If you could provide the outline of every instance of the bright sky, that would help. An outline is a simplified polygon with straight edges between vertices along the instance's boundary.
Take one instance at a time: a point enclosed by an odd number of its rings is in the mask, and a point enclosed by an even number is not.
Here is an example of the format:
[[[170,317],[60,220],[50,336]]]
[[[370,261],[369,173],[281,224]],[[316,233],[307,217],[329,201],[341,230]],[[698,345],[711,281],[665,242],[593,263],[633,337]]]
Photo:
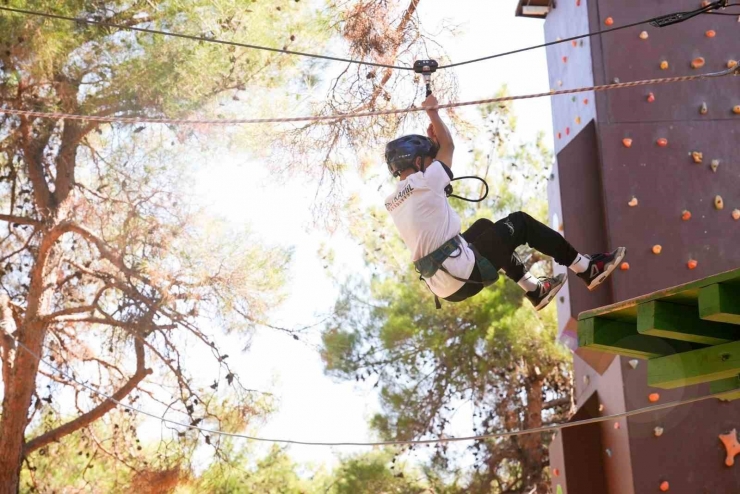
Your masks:
[[[287,327],[297,327],[315,322],[332,308],[337,292],[336,287],[325,275],[322,265],[316,254],[321,242],[325,241],[342,254],[340,266],[347,270],[362,264],[359,247],[339,235],[329,238],[323,233],[310,230],[310,206],[315,190],[298,180],[287,183],[273,183],[259,162],[245,163],[234,155],[211,156],[199,177],[197,193],[212,212],[226,218],[236,226],[246,223],[263,237],[274,244],[295,247],[295,254],[291,272],[290,298],[274,319]],[[373,390],[335,381],[324,375],[322,364],[316,348],[269,329],[256,334],[249,352],[231,360],[246,387],[270,390],[279,396],[280,412],[258,431],[260,436],[307,440],[360,441],[373,439],[367,426],[368,418],[379,408]],[[438,39],[455,62],[544,42],[542,21],[514,17],[516,1],[457,0],[453,10],[448,2],[420,1],[419,12],[427,29],[435,33],[443,18],[458,26],[459,35]],[[511,95],[548,91],[547,69],[544,49],[504,58],[456,68],[460,85],[460,101],[489,97],[503,84],[508,84]],[[514,103],[520,132],[532,137],[540,130],[551,136],[551,116],[549,99],[540,99]],[[350,448],[301,447],[292,446],[289,451],[296,461],[333,463],[337,452],[352,452]],[[366,191],[369,199],[380,203],[382,199],[374,189]],[[378,166],[382,168],[382,150],[378,150]],[[232,177],[226,183],[222,176]]]

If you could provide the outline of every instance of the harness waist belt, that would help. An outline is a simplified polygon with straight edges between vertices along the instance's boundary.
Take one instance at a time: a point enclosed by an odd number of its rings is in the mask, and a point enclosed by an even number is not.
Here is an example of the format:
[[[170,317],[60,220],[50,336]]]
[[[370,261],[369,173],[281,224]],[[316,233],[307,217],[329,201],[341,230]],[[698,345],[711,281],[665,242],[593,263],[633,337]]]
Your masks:
[[[453,275],[443,266],[443,262],[450,257],[457,251],[461,251],[462,245],[460,236],[456,235],[434,251],[426,256],[414,262],[415,267],[420,274],[422,278],[431,278],[439,270],[441,270],[453,278],[464,283],[479,284],[484,286],[488,286],[497,281],[499,276],[497,268],[487,259],[480,254],[473,244],[468,244],[475,256],[475,261],[480,273],[482,281],[464,279]]]

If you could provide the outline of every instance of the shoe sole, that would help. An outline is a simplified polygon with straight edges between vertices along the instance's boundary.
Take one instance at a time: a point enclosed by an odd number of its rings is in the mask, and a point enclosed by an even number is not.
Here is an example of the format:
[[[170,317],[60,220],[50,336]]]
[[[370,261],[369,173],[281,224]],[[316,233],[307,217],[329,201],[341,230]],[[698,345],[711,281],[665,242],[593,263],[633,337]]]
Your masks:
[[[620,265],[626,254],[626,248],[621,247],[617,249],[617,253],[615,258],[613,262],[608,265],[606,270],[598,277],[594,279],[588,287],[588,290],[591,291],[595,289],[607,279],[616,268]]]
[[[536,311],[539,311],[548,305],[557,294],[564,285],[566,281],[566,277],[563,275],[558,275],[557,279],[561,282],[555,287],[551,290],[547,297],[544,298],[535,308]]]

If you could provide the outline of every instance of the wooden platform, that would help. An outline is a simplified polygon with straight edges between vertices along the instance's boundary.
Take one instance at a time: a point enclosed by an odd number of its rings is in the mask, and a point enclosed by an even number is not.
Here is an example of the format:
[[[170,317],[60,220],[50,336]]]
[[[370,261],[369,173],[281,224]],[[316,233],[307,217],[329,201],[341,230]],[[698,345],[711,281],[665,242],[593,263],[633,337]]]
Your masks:
[[[731,271],[608,306],[581,313],[578,322],[579,346],[629,357],[648,359],[648,385],[668,389],[709,382],[713,392],[729,391],[727,398],[740,398],[740,297],[740,268]]]

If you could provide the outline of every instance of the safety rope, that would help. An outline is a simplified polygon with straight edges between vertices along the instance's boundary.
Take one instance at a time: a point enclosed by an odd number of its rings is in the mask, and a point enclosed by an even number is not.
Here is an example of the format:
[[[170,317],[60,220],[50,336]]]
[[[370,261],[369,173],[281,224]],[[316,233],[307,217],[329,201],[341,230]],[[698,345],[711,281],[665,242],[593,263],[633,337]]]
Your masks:
[[[399,70],[413,70],[413,67],[379,63],[352,59],[263,46],[259,45],[223,40],[217,38],[144,28],[85,18],[68,16],[52,13],[35,11],[4,6],[0,6],[0,10],[20,14],[62,20],[78,23],[151,34],[160,35],[211,43],[299,56],[305,57]],[[653,23],[657,20],[678,15],[684,17],[674,22],[680,22],[699,14],[710,13],[715,9],[740,6],[740,4],[725,4],[720,0],[691,12],[683,12],[661,16],[625,25],[593,32],[501,53],[446,65],[440,66],[440,70],[498,58],[558,44],[609,33],[649,23]],[[736,15],[725,13],[721,15]]]
[[[199,431],[204,433],[244,439],[259,442],[290,444],[296,445],[337,447],[342,446],[387,446],[418,445],[473,441],[495,439],[558,431],[578,426],[610,421],[692,404],[727,395],[727,391],[723,392],[666,403],[594,418],[516,431],[506,431],[472,436],[454,437],[442,437],[431,439],[382,441],[372,442],[356,442],[344,441],[340,442],[304,441],[287,439],[259,437],[206,428],[161,417],[153,413],[128,405],[97,389],[78,380],[33,352],[23,343],[14,336],[6,332],[18,345],[32,357],[69,380],[127,410],[176,426]]]
[[[740,74],[740,66],[717,72],[684,76],[643,80],[562,90],[553,90],[549,92],[515,96],[509,96],[445,104],[427,108],[415,107],[404,109],[394,109],[330,115],[274,118],[232,119],[184,119],[141,117],[127,117],[83,115],[53,112],[44,112],[4,108],[0,108],[0,113],[30,117],[97,122],[121,123],[128,124],[151,123],[179,125],[226,125],[249,124],[282,123],[341,120],[347,118],[369,117],[399,114],[486,104],[570,94],[593,91],[602,91],[650,85],[692,81]]]

